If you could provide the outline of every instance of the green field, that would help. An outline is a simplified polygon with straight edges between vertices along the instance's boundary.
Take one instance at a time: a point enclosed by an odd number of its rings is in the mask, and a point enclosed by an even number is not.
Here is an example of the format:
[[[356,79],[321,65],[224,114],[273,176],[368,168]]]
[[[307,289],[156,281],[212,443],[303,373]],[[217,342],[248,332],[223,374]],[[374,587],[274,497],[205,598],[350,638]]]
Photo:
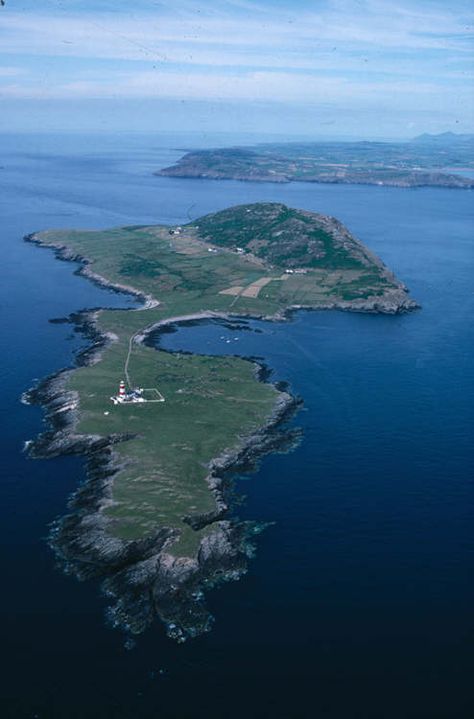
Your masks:
[[[36,236],[43,245],[67,248],[69,252],[87,259],[89,269],[113,284],[130,287],[160,302],[159,306],[141,310],[100,311],[97,322],[99,330],[112,337],[99,362],[74,370],[67,386],[79,395],[78,434],[105,435],[133,432],[134,438],[114,446],[123,466],[114,479],[112,504],[106,509],[112,534],[123,539],[140,539],[161,526],[178,528],[181,536],[171,549],[177,554],[194,554],[206,529],[196,531],[182,518],[215,511],[215,499],[206,481],[211,460],[242,446],[247,438],[271,419],[280,393],[273,385],[258,381],[255,364],[244,359],[166,353],[136,342],[136,335],[165,320],[210,311],[243,315],[272,315],[292,305],[322,306],[330,301],[380,295],[393,284],[380,264],[355,241],[332,233],[326,220],[270,203],[263,205],[244,206],[203,218],[170,234],[169,227],[131,227],[100,231],[49,231]],[[109,397],[116,394],[119,381],[125,378],[126,357],[131,386],[159,389],[166,402],[114,405]],[[297,266],[306,269],[306,274],[287,274],[284,269]]]
[[[95,366],[79,368],[74,374],[69,386],[80,394],[81,419],[77,429],[80,433],[104,435],[126,431],[136,432],[136,438],[117,445],[116,449],[126,466],[115,478],[113,491],[114,505],[106,511],[114,519],[113,532],[124,539],[140,539],[159,525],[178,527],[183,531],[179,549],[186,552],[194,549],[199,535],[181,520],[183,516],[209,512],[216,509],[214,499],[205,480],[209,462],[227,449],[237,447],[242,439],[257,430],[270,417],[278,392],[272,386],[256,381],[253,363],[236,358],[220,358],[166,353],[141,346],[135,348],[130,365],[131,379],[140,385],[159,388],[167,401],[160,403],[133,404],[114,406],[108,398],[117,391],[117,381],[123,374],[123,353],[118,345],[114,345],[105,352],[103,360]]]

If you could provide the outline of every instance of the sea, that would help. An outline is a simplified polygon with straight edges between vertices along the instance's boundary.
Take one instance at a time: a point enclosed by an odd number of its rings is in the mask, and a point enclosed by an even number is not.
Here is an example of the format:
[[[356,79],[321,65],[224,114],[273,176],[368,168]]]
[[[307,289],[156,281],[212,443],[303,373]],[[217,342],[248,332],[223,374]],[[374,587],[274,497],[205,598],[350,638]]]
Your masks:
[[[19,719],[466,719],[474,716],[473,637],[474,212],[473,192],[435,188],[412,189],[295,183],[287,185],[161,178],[152,172],[175,161],[187,147],[223,145],[223,137],[166,134],[14,135],[0,136],[1,338],[1,567],[2,655],[0,717]],[[103,228],[128,224],[181,223],[230,205],[258,201],[276,201],[338,217],[405,282],[423,309],[401,316],[302,311],[283,323],[252,321],[232,327],[208,321],[162,336],[162,347],[203,353],[259,356],[305,403],[291,424],[304,430],[301,442],[292,453],[267,455],[256,472],[236,478],[237,516],[267,523],[245,577],[208,594],[208,603],[216,619],[211,633],[180,646],[168,639],[158,621],[128,649],[121,634],[106,624],[105,601],[95,580],[82,583],[58,570],[47,540],[50,523],[67,511],[68,498],[84,478],[84,459],[30,460],[23,449],[44,428],[42,410],[21,403],[21,395],[39,379],[70,365],[86,340],[69,325],[49,322],[83,308],[136,306],[133,299],[101,289],[75,274],[76,265],[55,260],[53,253],[22,241],[25,234],[49,228]]]

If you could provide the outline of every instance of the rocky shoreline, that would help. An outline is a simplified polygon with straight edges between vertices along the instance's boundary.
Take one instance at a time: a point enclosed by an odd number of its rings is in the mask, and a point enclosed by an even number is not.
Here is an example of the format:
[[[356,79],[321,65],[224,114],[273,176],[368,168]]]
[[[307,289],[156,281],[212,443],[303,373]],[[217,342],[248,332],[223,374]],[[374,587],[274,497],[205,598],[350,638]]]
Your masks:
[[[56,259],[63,261],[79,263],[80,267],[76,270],[75,274],[86,278],[98,286],[105,289],[119,293],[131,295],[143,303],[137,310],[144,310],[159,306],[160,303],[154,298],[141,292],[134,287],[120,283],[113,283],[90,269],[90,262],[88,258],[74,252],[69,248],[61,243],[44,241],[40,235],[45,235],[47,232],[34,232],[23,237],[24,241],[45,249],[53,250]]]
[[[156,171],[152,174],[159,177],[166,177],[184,179],[198,179],[220,181],[234,181],[255,183],[289,184],[293,182],[305,182],[313,184],[334,185],[358,185],[407,189],[433,188],[452,189],[474,189],[474,180],[451,174],[447,175],[442,173],[413,173],[404,179],[380,179],[376,176],[372,178],[361,178],[355,174],[344,177],[334,176],[319,177],[321,176],[307,177],[302,180],[283,174],[251,174],[215,171],[198,168],[194,169],[186,167],[176,166]]]
[[[108,615],[112,624],[130,635],[139,634],[158,616],[164,623],[168,635],[180,642],[208,631],[213,620],[204,603],[204,592],[222,582],[237,579],[246,571],[248,560],[254,552],[253,536],[260,531],[258,525],[229,518],[229,491],[232,473],[253,467],[264,454],[276,451],[287,451],[298,441],[299,431],[285,428],[285,424],[299,408],[301,401],[282,390],[272,417],[259,431],[243,440],[239,448],[214,459],[210,464],[207,480],[216,500],[216,512],[182,518],[194,529],[208,528],[194,557],[176,557],[168,550],[178,535],[178,530],[162,527],[144,540],[125,541],[112,536],[108,531],[110,523],[102,511],[111,504],[114,477],[122,467],[113,446],[130,438],[134,435],[87,436],[76,433],[79,397],[67,388],[67,380],[74,368],[67,368],[44,380],[25,395],[28,402],[43,406],[48,429],[27,445],[30,457],[41,458],[70,454],[87,456],[86,479],[70,500],[68,514],[54,523],[50,536],[50,543],[63,569],[80,579],[99,578],[109,606]],[[385,268],[383,269],[397,286],[381,297],[328,303],[316,309],[339,309],[347,311],[396,313],[409,311],[419,306],[407,296],[406,288]],[[46,242],[36,234],[26,236],[25,241],[53,249],[58,259],[83,263],[76,272],[103,287],[136,296],[145,303],[139,310],[157,306],[157,301],[128,286],[113,284],[90,270],[87,258],[80,257],[62,245]],[[99,361],[103,350],[115,339],[100,332],[97,325],[97,311],[75,313],[68,320],[92,343],[76,357],[76,366],[93,364]],[[164,319],[147,327],[135,340],[144,342],[150,334],[181,322],[210,319],[232,319],[232,314],[205,311],[189,315]],[[263,318],[271,321],[286,320],[297,309],[315,309],[310,307],[294,306],[277,315]],[[263,364],[255,363],[256,374],[260,381],[268,381],[268,370]]]

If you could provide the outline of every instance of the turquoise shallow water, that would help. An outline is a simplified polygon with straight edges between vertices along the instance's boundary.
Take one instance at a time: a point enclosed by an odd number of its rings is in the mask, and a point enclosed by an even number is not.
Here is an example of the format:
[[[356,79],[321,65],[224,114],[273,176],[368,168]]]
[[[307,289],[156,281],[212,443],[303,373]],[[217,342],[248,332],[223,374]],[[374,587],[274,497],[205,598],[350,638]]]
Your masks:
[[[4,469],[1,487],[4,642],[2,716],[13,717],[301,717],[417,717],[471,717],[473,500],[472,469],[474,306],[474,213],[471,192],[333,186],[256,184],[176,180],[152,177],[152,170],[173,160],[185,137],[1,137],[0,201],[3,278],[1,289],[3,354],[2,451]],[[126,298],[102,291],[74,275],[72,265],[53,261],[52,254],[20,242],[25,233],[48,227],[94,227],[147,222],[179,222],[234,203],[272,199],[338,216],[405,281],[424,310],[398,318],[337,313],[299,313],[290,324],[250,323],[250,332],[209,324],[186,328],[163,338],[164,346],[202,352],[260,355],[306,402],[294,423],[304,429],[304,441],[292,455],[266,457],[258,473],[240,480],[237,489],[248,497],[239,515],[275,523],[259,538],[258,553],[245,580],[222,588],[208,598],[217,620],[212,634],[179,648],[168,641],[158,625],[141,638],[133,651],[125,651],[120,635],[105,627],[102,601],[94,584],[82,584],[57,572],[45,540],[48,523],[64,511],[68,496],[83,476],[82,460],[69,458],[33,463],[21,453],[22,443],[41,429],[41,411],[19,404],[18,397],[34,380],[67,364],[83,341],[65,325],[50,325],[47,320],[87,306],[126,306]]]

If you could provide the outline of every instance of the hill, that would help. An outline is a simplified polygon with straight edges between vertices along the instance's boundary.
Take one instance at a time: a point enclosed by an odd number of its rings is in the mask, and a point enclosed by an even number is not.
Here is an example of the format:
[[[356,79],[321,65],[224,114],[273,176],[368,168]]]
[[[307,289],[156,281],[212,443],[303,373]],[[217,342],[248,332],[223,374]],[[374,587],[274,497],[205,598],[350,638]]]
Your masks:
[[[412,142],[419,143],[455,144],[460,143],[474,143],[474,134],[464,134],[449,132],[442,133],[436,134],[425,133],[413,138]]]
[[[189,229],[195,229],[201,239],[217,246],[232,248],[241,248],[270,264],[285,269],[298,267],[307,268],[336,269],[366,269],[373,265],[379,266],[379,262],[348,231],[342,224],[333,218],[312,212],[290,208],[280,203],[259,203],[234,207],[203,217],[188,226]]]

